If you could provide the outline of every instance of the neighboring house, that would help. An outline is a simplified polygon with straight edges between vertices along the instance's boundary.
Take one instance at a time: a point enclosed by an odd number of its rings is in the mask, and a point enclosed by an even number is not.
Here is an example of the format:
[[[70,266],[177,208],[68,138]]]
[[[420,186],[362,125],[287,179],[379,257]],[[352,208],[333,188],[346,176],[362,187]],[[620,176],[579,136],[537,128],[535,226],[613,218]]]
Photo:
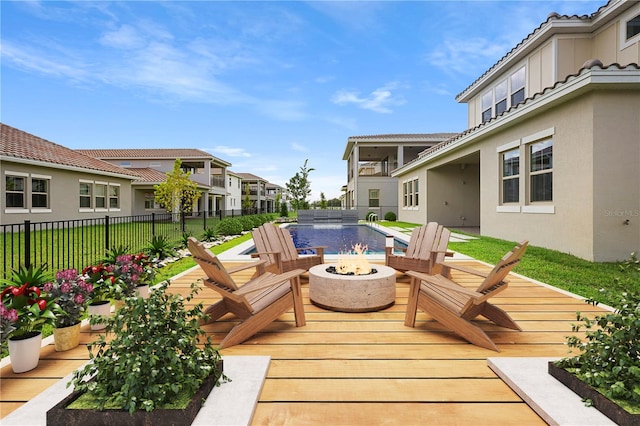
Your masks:
[[[242,208],[242,180],[238,174],[227,169],[227,194],[225,198],[225,209],[228,215],[233,215],[232,212],[241,212]]]
[[[417,158],[419,153],[426,149],[452,137],[455,133],[440,133],[436,134],[396,134],[361,136],[352,136],[348,138],[343,157],[347,162],[347,184],[344,188],[343,209],[358,209],[358,217],[362,219],[371,211],[376,213],[381,219],[389,211],[397,214],[398,206],[398,188],[397,179],[391,175],[391,171]]]
[[[468,104],[468,130],[422,153],[413,161],[400,167],[391,174],[398,179],[400,220],[422,223],[436,221],[448,226],[479,226],[481,234],[509,240],[529,240],[531,244],[559,250],[593,261],[621,260],[640,249],[640,66],[640,3],[633,1],[611,1],[589,16],[561,16],[553,14],[459,95],[455,99]],[[413,193],[405,182],[414,182]]]
[[[84,149],[76,151],[86,155],[103,160],[138,174],[140,178],[133,183],[133,214],[143,214],[155,211],[167,211],[156,204],[154,200],[154,186],[166,180],[166,173],[172,171],[176,159],[181,159],[181,169],[191,172],[191,180],[197,183],[202,195],[193,210],[195,212],[206,212],[210,215],[216,214],[221,210],[226,208],[225,198],[227,194],[226,182],[227,174],[226,170],[231,164],[203,151],[196,149],[173,149]]]
[[[251,205],[250,209],[254,209],[258,213],[270,213],[278,211],[275,206],[275,195],[276,191],[275,187],[282,188],[275,185],[271,184],[266,180],[258,176],[248,173],[237,173],[241,180],[242,192],[242,201],[248,194]],[[267,190],[268,186],[271,190]]]
[[[0,224],[12,224],[23,223],[26,219],[35,222],[98,218],[106,216],[128,216],[132,214],[131,200],[132,182],[139,177],[133,172],[83,154],[4,124],[0,124],[0,168],[2,176],[1,187]]]

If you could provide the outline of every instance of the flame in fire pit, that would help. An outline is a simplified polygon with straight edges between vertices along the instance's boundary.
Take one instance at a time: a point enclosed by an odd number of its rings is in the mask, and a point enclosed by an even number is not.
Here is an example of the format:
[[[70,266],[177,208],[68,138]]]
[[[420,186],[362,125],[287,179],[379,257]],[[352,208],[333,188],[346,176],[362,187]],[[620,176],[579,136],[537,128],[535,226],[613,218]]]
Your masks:
[[[372,273],[371,267],[364,255],[368,248],[368,246],[358,243],[352,247],[352,251],[344,255],[339,256],[336,268],[336,273],[346,275],[366,275]]]

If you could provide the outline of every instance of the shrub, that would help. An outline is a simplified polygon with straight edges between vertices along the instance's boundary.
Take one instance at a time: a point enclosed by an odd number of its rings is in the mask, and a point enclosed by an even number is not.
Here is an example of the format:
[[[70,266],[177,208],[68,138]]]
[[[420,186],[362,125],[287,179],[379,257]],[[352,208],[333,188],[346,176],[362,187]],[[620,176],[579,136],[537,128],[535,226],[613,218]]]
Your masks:
[[[217,237],[217,232],[215,228],[209,227],[205,229],[202,240],[205,241],[210,241],[208,242],[214,241]]]
[[[283,201],[280,205],[280,217],[288,217],[289,213],[288,212],[288,208],[286,203],[284,202]]]
[[[623,292],[618,295],[602,288],[601,292],[609,296],[615,311],[601,316],[597,316],[592,320],[578,312],[577,319],[583,323],[573,325],[573,331],[577,332],[584,328],[586,341],[582,341],[577,335],[567,337],[567,345],[580,351],[579,355],[557,361],[556,365],[574,374],[583,381],[592,386],[609,398],[629,401],[640,405],[640,294]],[[640,280],[640,263],[634,253],[631,258],[621,265],[624,276],[616,281],[622,281],[623,288],[630,288]],[[599,302],[588,298],[587,302],[594,305]]]
[[[387,221],[393,221],[395,222],[397,218],[395,213],[390,211],[384,215],[384,219]]]
[[[243,226],[241,222],[236,218],[225,218],[218,222],[216,230],[219,235],[237,235],[241,234],[243,230]]]
[[[372,220],[372,216],[376,216],[378,215],[374,212],[368,212],[365,217],[366,220],[368,221]]]
[[[185,393],[190,396],[194,394],[204,380],[212,373],[225,378],[215,367],[221,358],[219,353],[213,346],[198,323],[207,317],[202,311],[202,303],[193,306],[192,300],[197,291],[197,285],[192,283],[190,295],[184,297],[178,294],[167,294],[166,289],[169,282],[165,281],[160,288],[150,292],[149,299],[130,297],[116,315],[107,318],[107,332],[88,345],[92,361],[73,373],[72,383],[75,391],[89,391],[88,398],[94,398],[100,410],[108,406],[119,407],[132,413],[136,410],[151,411]],[[95,375],[95,381],[86,380]],[[97,353],[90,352],[97,347]]]
[[[238,222],[240,223],[242,227],[242,231],[248,231],[252,230],[254,226],[253,223],[254,223],[252,217],[253,216],[241,216],[237,218]]]
[[[166,236],[162,235],[156,235],[158,236],[153,236],[149,244],[145,247],[144,251],[150,256],[159,260],[162,260],[168,257],[175,256],[176,253],[174,249],[173,245]]]
[[[180,247],[182,248],[186,248],[187,246],[187,242],[189,237],[193,236],[193,234],[191,231],[187,231],[183,233],[181,237]]]

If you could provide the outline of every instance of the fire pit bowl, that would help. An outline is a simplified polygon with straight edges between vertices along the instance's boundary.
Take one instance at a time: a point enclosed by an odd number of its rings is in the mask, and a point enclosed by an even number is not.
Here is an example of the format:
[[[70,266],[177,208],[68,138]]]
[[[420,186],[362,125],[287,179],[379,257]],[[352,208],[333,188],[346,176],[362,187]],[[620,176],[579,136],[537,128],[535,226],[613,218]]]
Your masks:
[[[360,275],[347,275],[328,272],[327,269],[335,264],[323,264],[312,267],[309,271],[309,294],[312,303],[324,309],[345,312],[368,312],[381,310],[390,307],[395,303],[396,289],[396,273],[395,269],[382,265],[375,265],[375,273]]]

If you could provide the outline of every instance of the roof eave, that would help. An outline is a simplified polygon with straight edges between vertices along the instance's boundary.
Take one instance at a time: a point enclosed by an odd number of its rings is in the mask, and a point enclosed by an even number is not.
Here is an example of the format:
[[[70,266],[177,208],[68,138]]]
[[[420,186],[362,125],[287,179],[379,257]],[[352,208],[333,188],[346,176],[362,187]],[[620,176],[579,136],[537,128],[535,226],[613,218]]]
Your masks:
[[[29,165],[77,172],[97,174],[97,175],[128,179],[134,181],[139,177],[131,175],[99,170],[95,169],[53,163],[36,160],[10,156],[0,155],[0,161],[6,161]]]

